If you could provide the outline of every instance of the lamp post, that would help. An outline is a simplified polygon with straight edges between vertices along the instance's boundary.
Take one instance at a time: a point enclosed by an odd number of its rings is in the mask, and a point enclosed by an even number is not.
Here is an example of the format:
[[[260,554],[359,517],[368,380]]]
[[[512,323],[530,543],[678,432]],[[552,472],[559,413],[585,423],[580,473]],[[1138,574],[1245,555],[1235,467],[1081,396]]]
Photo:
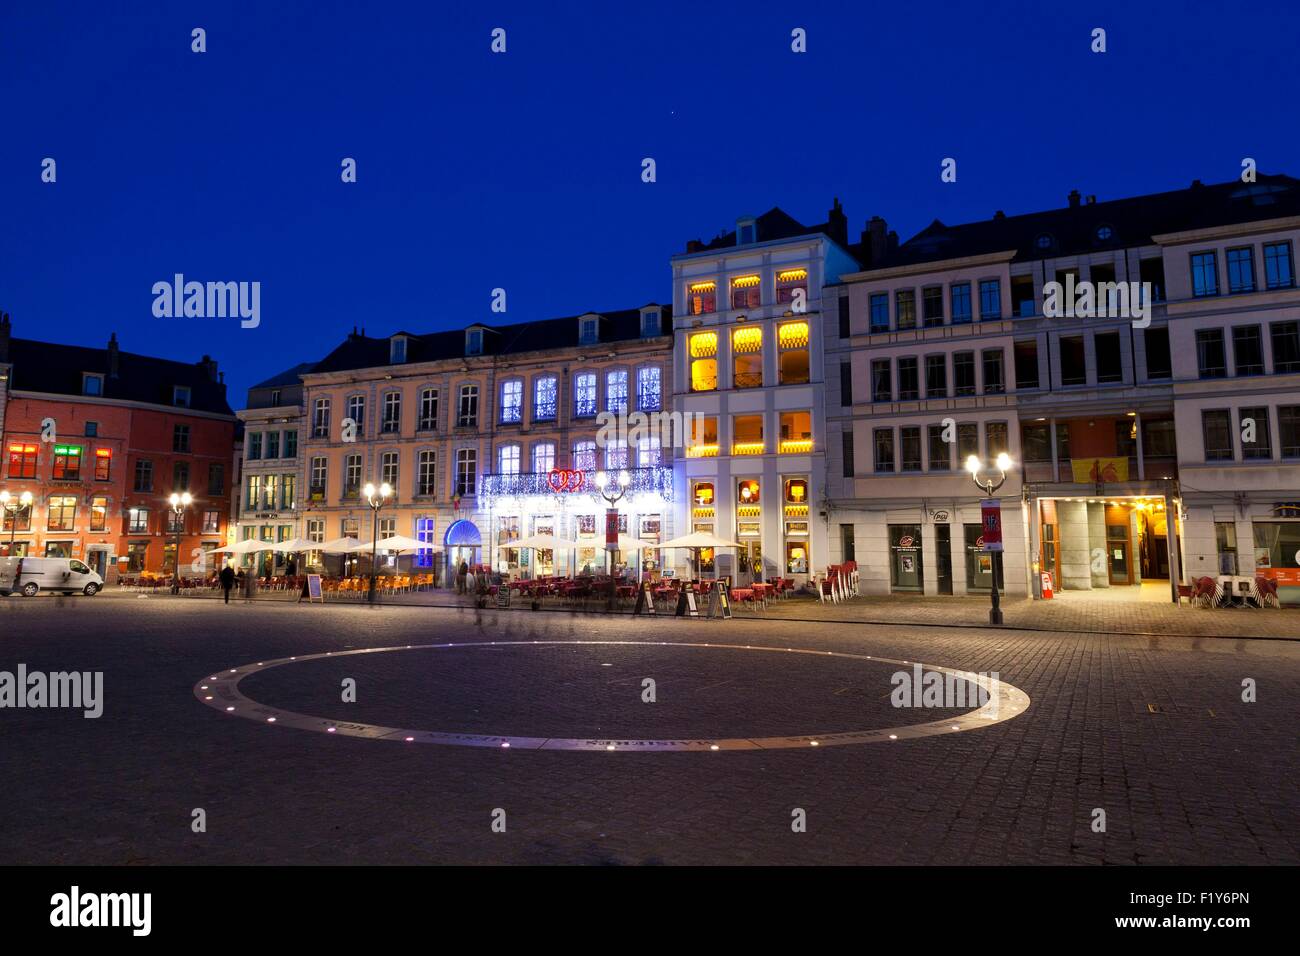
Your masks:
[[[610,477],[605,471],[600,470],[595,477],[595,482],[601,496],[607,503],[609,507],[614,507],[618,501],[622,500],[625,496],[631,480],[630,476],[626,470],[619,470],[616,483],[611,483]],[[616,586],[613,579],[613,564],[618,550],[616,541],[614,549],[607,549],[608,557],[608,568],[611,580],[608,598],[608,609],[612,611],[616,592]]]
[[[372,483],[367,483],[363,490],[368,504],[372,511],[372,559],[368,592],[368,602],[373,606],[376,598],[377,558],[378,524],[378,517],[380,510],[384,507],[392,493],[392,487],[384,481],[378,488]]]
[[[176,537],[173,573],[172,594],[179,594],[180,589],[179,582],[180,552],[185,512],[191,504],[193,499],[189,491],[179,493],[172,493],[168,499],[174,515],[174,521],[176,529]]]
[[[999,474],[995,479],[978,456],[973,454],[966,459],[966,468],[975,484],[985,493],[985,497],[991,499],[996,491],[1003,485],[1007,477],[1007,472],[1014,466],[1010,456],[1004,452],[999,454],[993,464]],[[993,558],[991,589],[991,605],[989,613],[989,623],[994,626],[1001,626],[1003,622],[998,585],[998,579],[1002,564],[1001,560],[1002,552],[1000,548],[992,552]],[[985,476],[981,481],[981,475]]]
[[[11,526],[11,531],[8,552],[12,557],[16,531],[17,513],[30,507],[34,499],[31,491],[24,491],[16,498],[7,490],[0,490],[0,506],[7,515]]]

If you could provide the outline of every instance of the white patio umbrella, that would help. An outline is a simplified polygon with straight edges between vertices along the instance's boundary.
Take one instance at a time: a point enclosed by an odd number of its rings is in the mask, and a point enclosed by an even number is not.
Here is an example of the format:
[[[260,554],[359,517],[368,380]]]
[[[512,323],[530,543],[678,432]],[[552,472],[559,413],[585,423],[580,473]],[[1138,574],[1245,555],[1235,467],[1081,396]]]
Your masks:
[[[341,537],[318,545],[314,550],[320,550],[325,553],[332,554],[348,554],[368,549],[371,544],[352,537]]]
[[[681,536],[659,545],[662,548],[687,548],[695,551],[695,565],[698,574],[699,562],[699,550],[703,548],[737,548],[742,546],[737,542],[722,538],[707,532],[694,532]]]
[[[231,545],[213,550],[211,554],[222,554],[241,555],[271,549],[271,543],[254,539],[247,539]]]
[[[516,540],[501,547],[518,548],[527,548],[539,550],[552,550],[568,548],[575,548],[580,545],[577,541],[560,538],[552,534],[541,533]]]
[[[294,538],[272,543],[270,550],[287,553],[299,552],[313,550],[317,550],[322,546],[318,543],[302,538]]]
[[[401,553],[407,553],[419,550],[443,551],[441,546],[431,542],[427,542],[400,535],[396,535],[385,538],[380,538],[378,544],[378,550],[383,551]]]

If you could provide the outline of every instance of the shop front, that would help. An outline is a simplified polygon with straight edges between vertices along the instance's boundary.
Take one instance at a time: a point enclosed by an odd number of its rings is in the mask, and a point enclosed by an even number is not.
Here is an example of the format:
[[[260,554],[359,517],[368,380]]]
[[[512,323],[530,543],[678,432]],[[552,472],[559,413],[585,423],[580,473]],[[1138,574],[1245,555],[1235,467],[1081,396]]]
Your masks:
[[[923,588],[922,547],[921,526],[917,524],[892,524],[887,527],[890,546],[890,576],[891,590],[898,592],[921,592]]]

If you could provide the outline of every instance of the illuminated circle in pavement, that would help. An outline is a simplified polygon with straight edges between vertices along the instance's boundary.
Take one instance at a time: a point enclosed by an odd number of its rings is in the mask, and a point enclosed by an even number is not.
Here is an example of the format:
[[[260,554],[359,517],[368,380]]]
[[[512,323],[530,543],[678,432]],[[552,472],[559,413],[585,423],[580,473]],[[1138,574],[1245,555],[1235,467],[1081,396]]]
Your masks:
[[[781,647],[708,643],[625,641],[529,641],[456,642],[357,649],[276,659],[225,669],[199,681],[193,689],[198,700],[226,714],[273,725],[330,734],[402,742],[521,750],[562,750],[632,752],[733,751],[808,748],[898,741],[980,729],[1021,715],[1031,704],[1029,696],[1015,686],[983,674],[871,655]],[[956,717],[881,729],[834,731],[751,738],[632,739],[507,736],[401,728],[326,718],[267,706],[245,696],[237,687],[244,677],[288,664],[322,659],[413,650],[537,646],[590,646],[686,648],[811,655],[923,668],[963,680],[988,692],[987,704]]]

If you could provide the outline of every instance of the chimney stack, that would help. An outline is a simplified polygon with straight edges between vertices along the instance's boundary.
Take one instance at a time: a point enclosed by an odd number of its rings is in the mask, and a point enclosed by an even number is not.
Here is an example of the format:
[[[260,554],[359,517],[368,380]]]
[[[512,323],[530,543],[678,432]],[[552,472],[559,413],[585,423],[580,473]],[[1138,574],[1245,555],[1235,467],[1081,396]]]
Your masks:
[[[828,220],[826,230],[829,237],[844,247],[848,244],[847,237],[848,221],[838,197],[834,197],[833,206],[828,215]]]
[[[11,332],[11,317],[9,313],[5,312],[0,312],[0,363],[5,363],[9,361],[9,355]]]
[[[874,216],[868,221],[866,229],[861,233],[861,244],[867,261],[866,266],[873,266],[879,263],[883,257],[886,250],[887,236],[887,225],[885,220],[878,216]]]
[[[1081,194],[1077,189],[1074,189],[1069,193],[1068,200],[1070,208],[1077,208],[1080,206]]]
[[[219,382],[217,362],[208,355],[206,353],[198,364],[204,371],[209,380],[215,382]]]
[[[107,371],[110,378],[115,378],[119,377],[120,361],[119,349],[115,331],[110,337],[107,348],[108,362],[108,367]]]
[[[703,251],[703,242],[698,239],[693,239],[687,241],[686,248],[686,253],[689,254],[695,253]]]

